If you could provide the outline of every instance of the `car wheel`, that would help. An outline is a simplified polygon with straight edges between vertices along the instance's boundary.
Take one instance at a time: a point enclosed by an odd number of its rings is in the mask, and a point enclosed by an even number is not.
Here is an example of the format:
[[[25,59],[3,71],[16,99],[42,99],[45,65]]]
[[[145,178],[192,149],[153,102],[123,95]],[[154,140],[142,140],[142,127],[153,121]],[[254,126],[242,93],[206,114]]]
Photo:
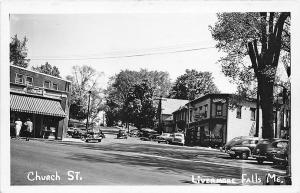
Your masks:
[[[246,160],[244,159],[248,159],[248,153],[247,152],[243,152],[240,154],[240,158]]]
[[[264,160],[262,159],[257,159],[258,164],[263,164]]]

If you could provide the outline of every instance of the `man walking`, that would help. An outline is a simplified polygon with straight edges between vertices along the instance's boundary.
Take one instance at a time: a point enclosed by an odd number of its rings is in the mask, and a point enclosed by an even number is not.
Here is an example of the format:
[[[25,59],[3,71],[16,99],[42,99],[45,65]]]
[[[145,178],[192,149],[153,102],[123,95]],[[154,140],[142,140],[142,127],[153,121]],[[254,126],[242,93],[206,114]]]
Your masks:
[[[33,124],[29,118],[28,118],[26,122],[24,124],[26,127],[26,133],[27,133],[26,137],[26,141],[29,141],[30,137],[31,137],[33,128]]]

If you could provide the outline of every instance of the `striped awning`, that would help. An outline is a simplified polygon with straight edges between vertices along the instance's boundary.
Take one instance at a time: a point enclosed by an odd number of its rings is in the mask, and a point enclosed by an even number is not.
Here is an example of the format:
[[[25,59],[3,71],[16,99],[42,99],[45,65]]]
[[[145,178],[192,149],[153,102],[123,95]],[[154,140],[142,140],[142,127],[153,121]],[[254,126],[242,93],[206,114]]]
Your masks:
[[[13,111],[29,113],[36,114],[46,115],[60,117],[66,117],[66,115],[61,106],[60,102],[58,101],[46,99],[38,98],[27,96],[18,95],[10,94],[10,110]]]

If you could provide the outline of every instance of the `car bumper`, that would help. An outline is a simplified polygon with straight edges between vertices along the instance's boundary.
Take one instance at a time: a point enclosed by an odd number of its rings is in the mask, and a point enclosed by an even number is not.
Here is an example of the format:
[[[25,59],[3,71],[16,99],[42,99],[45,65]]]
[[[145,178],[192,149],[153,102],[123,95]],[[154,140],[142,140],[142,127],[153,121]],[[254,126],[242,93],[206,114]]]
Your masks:
[[[259,155],[252,155],[253,158],[258,159],[264,159],[265,160],[269,158],[267,156]]]

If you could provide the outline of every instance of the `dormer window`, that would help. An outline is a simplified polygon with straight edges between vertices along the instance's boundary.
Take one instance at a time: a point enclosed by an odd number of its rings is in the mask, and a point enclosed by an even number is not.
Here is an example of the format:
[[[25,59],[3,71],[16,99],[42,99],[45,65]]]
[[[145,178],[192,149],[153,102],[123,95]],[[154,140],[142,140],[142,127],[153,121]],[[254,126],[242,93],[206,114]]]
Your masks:
[[[25,84],[28,85],[32,86],[33,84],[33,78],[28,76],[27,75]]]
[[[44,81],[44,88],[50,88],[51,82],[49,81]]]
[[[58,85],[54,83],[53,82],[53,87],[52,87],[54,90],[58,90]]]
[[[24,75],[20,74],[16,74],[15,81],[15,83],[18,83],[23,84],[24,82]]]

